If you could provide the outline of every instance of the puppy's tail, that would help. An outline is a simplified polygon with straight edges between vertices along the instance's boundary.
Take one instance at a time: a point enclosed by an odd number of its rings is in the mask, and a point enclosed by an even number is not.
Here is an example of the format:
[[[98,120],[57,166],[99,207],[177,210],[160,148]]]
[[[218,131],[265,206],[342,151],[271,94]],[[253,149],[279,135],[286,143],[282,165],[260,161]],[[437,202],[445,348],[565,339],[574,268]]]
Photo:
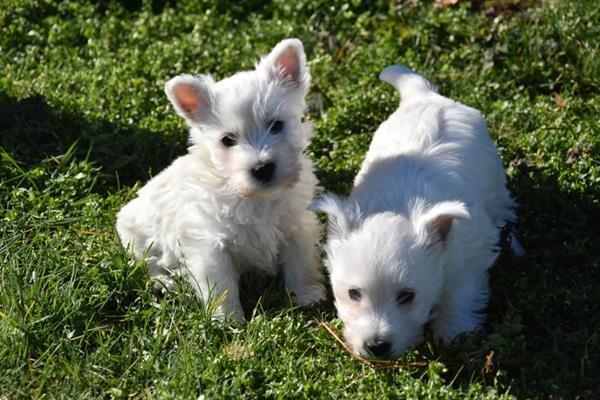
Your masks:
[[[380,74],[378,78],[390,84],[399,92],[402,99],[404,100],[416,95],[422,95],[431,92],[437,92],[437,88],[421,75],[404,66],[396,65],[392,65],[385,68]]]

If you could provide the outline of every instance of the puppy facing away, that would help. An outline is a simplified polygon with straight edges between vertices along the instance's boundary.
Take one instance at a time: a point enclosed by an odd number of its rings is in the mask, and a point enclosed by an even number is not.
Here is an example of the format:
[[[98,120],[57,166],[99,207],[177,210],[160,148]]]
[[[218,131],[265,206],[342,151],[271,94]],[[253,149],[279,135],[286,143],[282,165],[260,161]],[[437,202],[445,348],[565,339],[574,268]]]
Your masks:
[[[507,223],[515,220],[515,203],[507,189],[503,166],[480,113],[476,110],[439,95],[428,81],[408,68],[395,65],[386,68],[379,77],[395,87],[401,94],[401,105],[376,131],[362,167],[355,179],[353,191],[346,200],[331,194],[312,204],[311,209],[328,213],[329,227],[326,264],[329,270],[338,313],[344,324],[344,336],[354,352],[365,357],[396,358],[423,339],[424,324],[430,321],[435,339],[448,343],[460,333],[473,331],[482,324],[488,296],[488,269],[498,256],[501,229]]]
[[[203,301],[223,296],[224,300],[215,312],[219,316],[230,315],[239,320],[243,318],[238,285],[240,274],[250,267],[275,275],[278,263],[282,263],[285,285],[297,305],[306,305],[320,301],[325,297],[316,242],[319,237],[319,227],[314,216],[307,208],[312,200],[316,184],[311,162],[303,153],[312,133],[311,126],[301,121],[305,106],[305,96],[310,84],[310,75],[301,41],[290,38],[281,42],[257,63],[255,70],[240,72],[217,82],[210,75],[181,75],[169,80],[165,90],[177,113],[184,118],[190,128],[190,151],[148,182],[133,200],[123,207],[117,217],[116,227],[123,245],[128,247],[136,258],[145,258],[148,262],[150,275],[171,289],[174,275],[185,277]]]

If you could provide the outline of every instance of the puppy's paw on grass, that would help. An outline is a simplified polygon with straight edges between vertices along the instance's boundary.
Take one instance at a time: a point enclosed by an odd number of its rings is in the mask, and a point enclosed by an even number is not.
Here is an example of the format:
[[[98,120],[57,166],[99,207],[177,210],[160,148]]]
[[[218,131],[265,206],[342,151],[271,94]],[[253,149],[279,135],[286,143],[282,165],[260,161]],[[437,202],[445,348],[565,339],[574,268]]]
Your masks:
[[[294,290],[292,300],[295,305],[302,306],[309,306],[314,305],[326,299],[326,293],[325,289],[323,285],[319,283],[319,284],[308,285],[300,289]]]

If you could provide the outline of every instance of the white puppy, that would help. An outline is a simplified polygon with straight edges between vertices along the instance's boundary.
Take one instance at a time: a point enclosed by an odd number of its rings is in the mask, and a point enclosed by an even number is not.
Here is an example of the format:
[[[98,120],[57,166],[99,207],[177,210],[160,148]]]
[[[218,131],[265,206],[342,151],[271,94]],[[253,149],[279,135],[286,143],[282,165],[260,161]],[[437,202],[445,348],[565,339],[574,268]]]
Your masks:
[[[435,338],[448,343],[460,333],[474,330],[483,323],[488,294],[487,271],[498,255],[501,228],[509,221],[515,221],[515,203],[507,189],[503,167],[495,147],[487,132],[486,124],[478,111],[439,95],[427,80],[405,67],[391,65],[381,73],[380,78],[394,86],[400,93],[402,101],[399,107],[377,130],[349,198],[343,200],[331,194],[316,202],[310,208],[329,214],[329,237],[326,249],[336,307],[345,327],[345,338],[355,352],[366,357],[395,358],[423,339],[423,325],[430,321]]]
[[[294,295],[295,304],[306,305],[317,302],[325,297],[316,242],[319,237],[319,227],[314,216],[307,208],[312,200],[316,184],[311,162],[303,153],[312,133],[311,126],[301,121],[305,106],[304,98],[311,82],[302,43],[294,38],[281,42],[257,64],[254,71],[240,72],[216,83],[209,75],[192,76],[186,75],[177,76],[168,82],[165,90],[177,113],[183,117],[191,128],[189,153],[175,160],[172,165],[153,178],[139,191],[138,196],[119,211],[116,226],[122,242],[136,257],[148,260],[150,275],[171,288],[175,273],[188,279],[201,299],[207,301],[226,294],[225,300],[216,311],[219,316],[229,314],[238,319],[243,319],[238,286],[240,274],[247,268],[254,268],[272,274],[276,274],[278,261],[282,262],[286,289]]]

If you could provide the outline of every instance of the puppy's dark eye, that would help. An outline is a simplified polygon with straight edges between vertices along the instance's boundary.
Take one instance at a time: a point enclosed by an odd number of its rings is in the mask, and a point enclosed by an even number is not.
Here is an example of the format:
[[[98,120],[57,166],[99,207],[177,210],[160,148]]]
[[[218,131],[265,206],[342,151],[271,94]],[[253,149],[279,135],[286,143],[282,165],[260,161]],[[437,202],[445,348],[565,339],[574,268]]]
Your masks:
[[[353,288],[348,291],[348,294],[351,300],[355,301],[359,301],[361,299],[362,295],[360,289]]]
[[[398,292],[398,294],[396,300],[397,304],[400,305],[408,304],[412,302],[415,296],[415,293],[411,291],[405,290]]]
[[[226,133],[221,139],[221,143],[226,147],[232,147],[236,145],[237,143],[237,138],[234,134],[230,133]]]
[[[270,131],[272,134],[276,134],[281,132],[284,126],[284,122],[279,120],[275,120],[270,122]]]

